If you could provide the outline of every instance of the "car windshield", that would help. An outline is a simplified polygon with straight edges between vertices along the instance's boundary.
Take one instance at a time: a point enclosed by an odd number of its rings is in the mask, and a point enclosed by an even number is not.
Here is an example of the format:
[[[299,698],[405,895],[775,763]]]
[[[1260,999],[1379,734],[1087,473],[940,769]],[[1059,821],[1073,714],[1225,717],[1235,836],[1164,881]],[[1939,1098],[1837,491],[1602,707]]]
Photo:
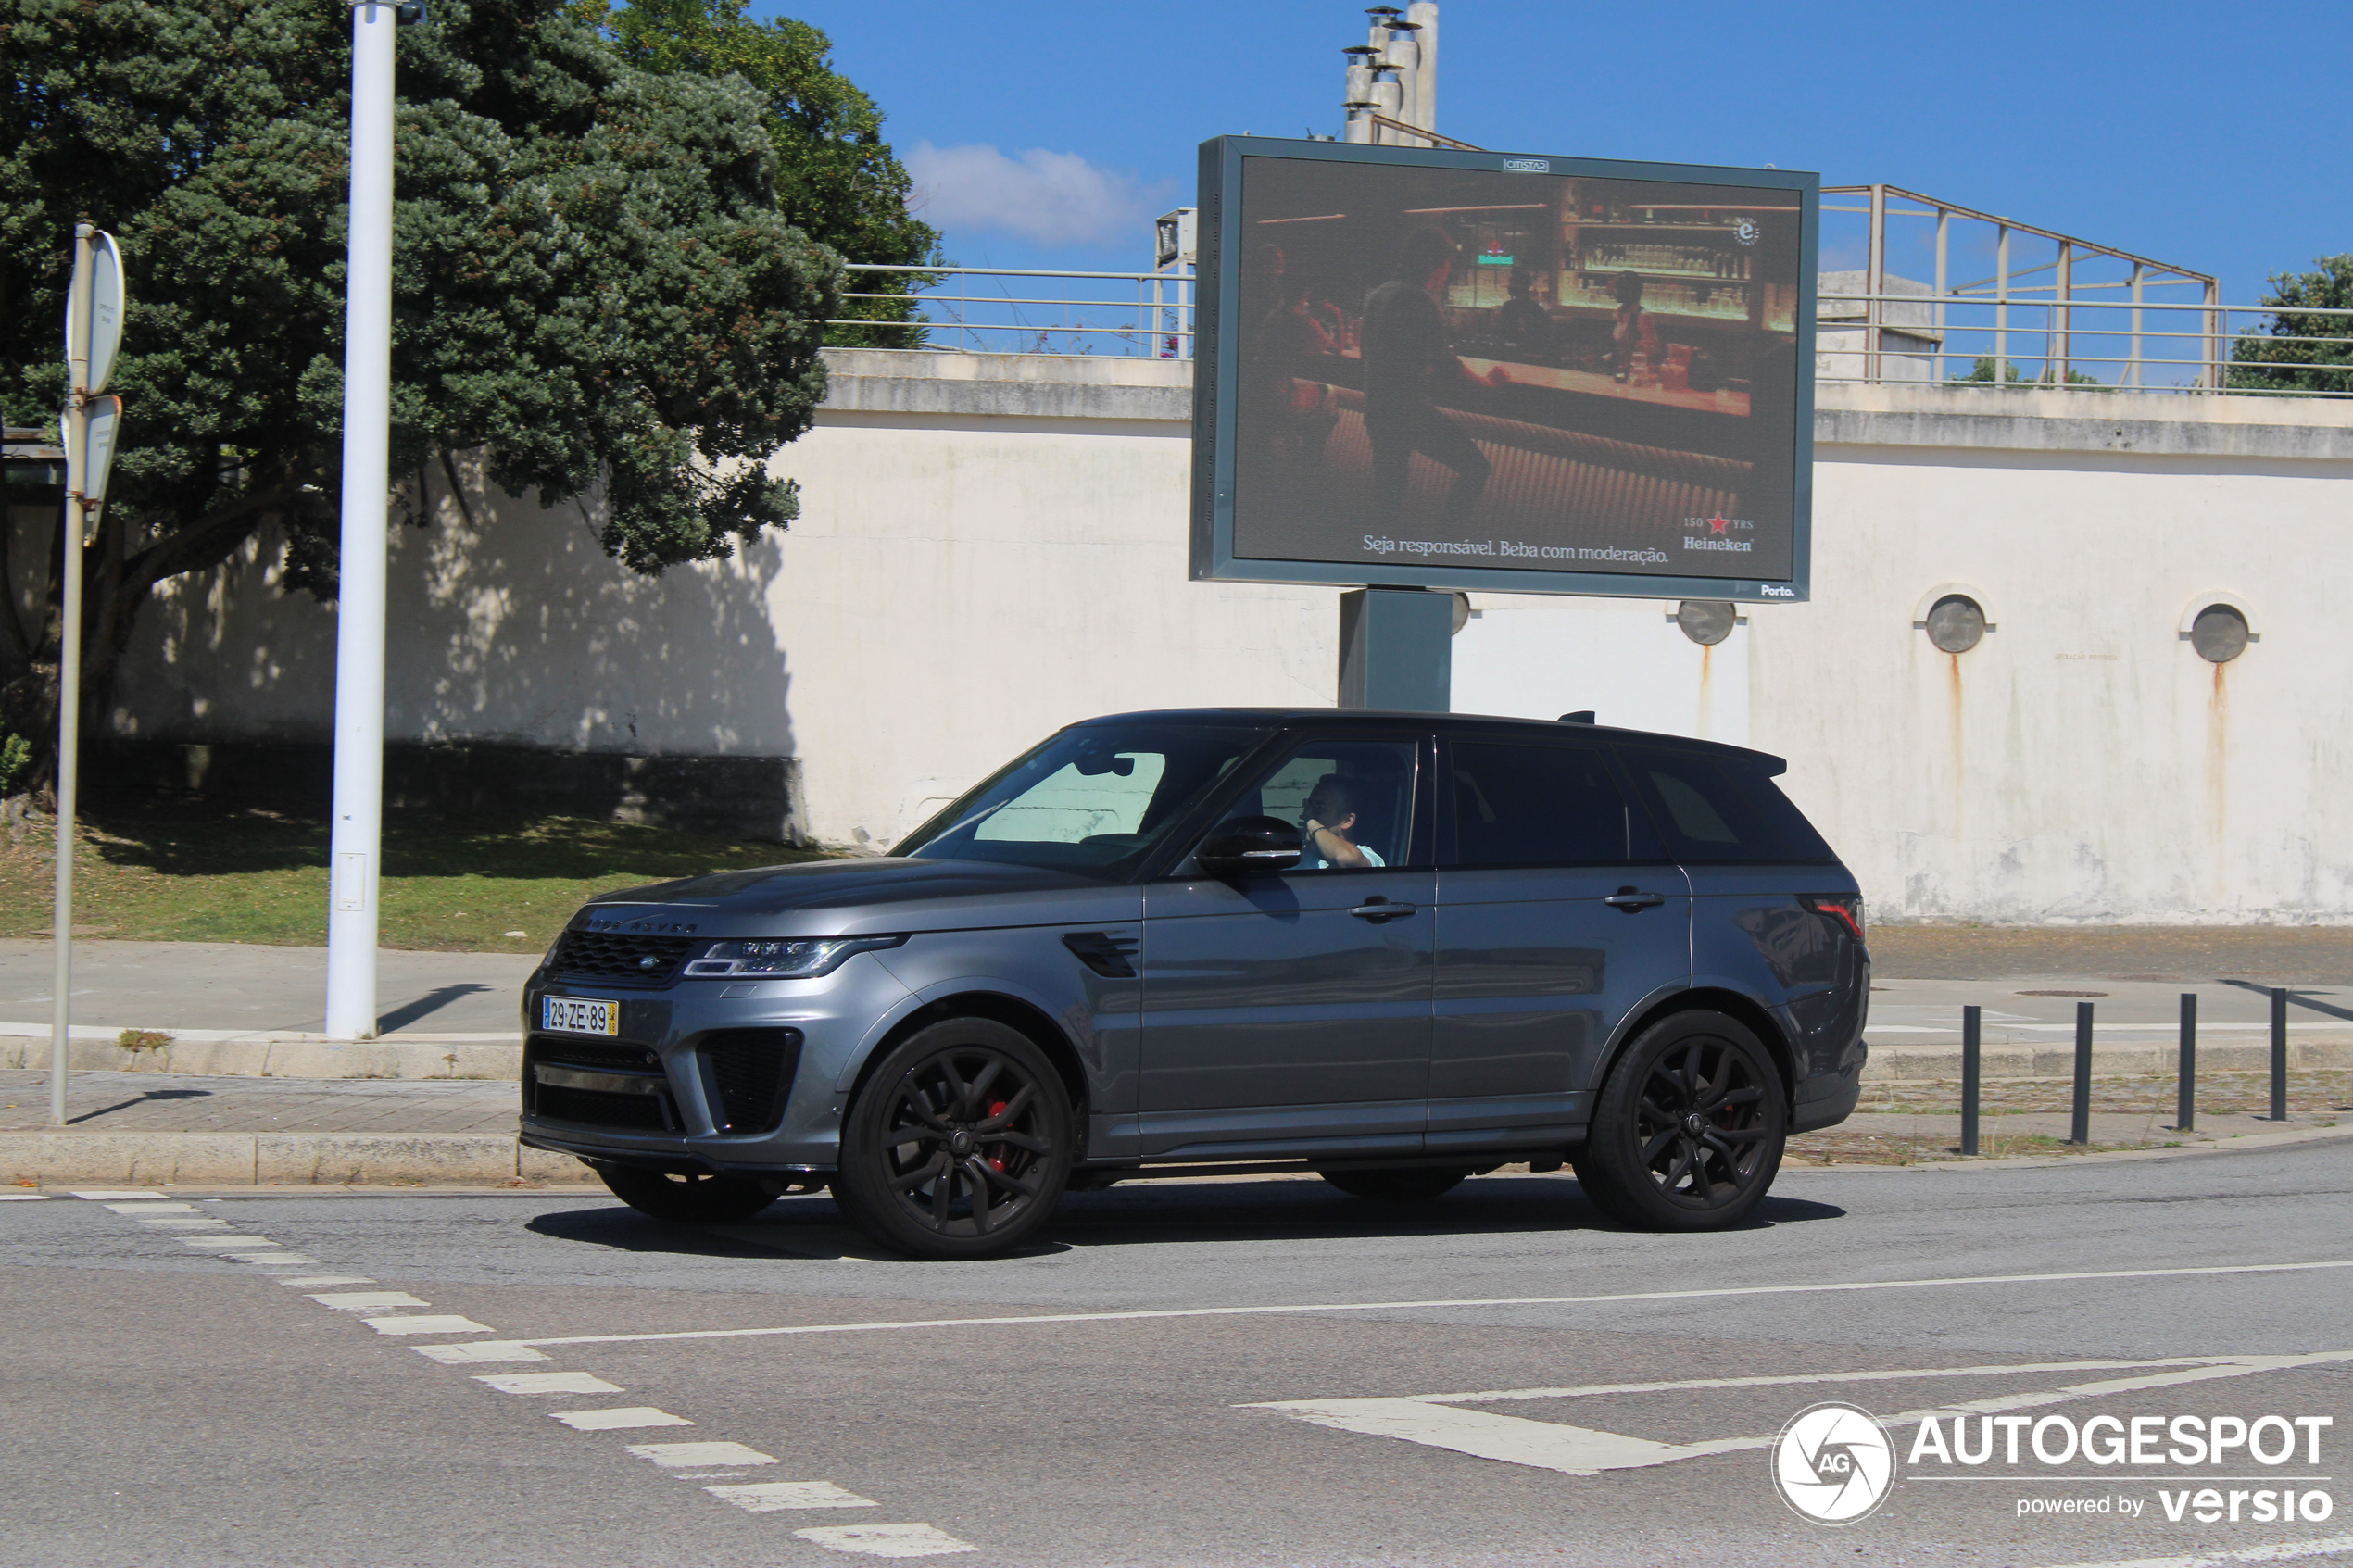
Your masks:
[[[1063,731],[980,784],[911,834],[892,853],[905,857],[990,860],[1110,876],[1124,875],[1144,858],[1204,792],[1267,738],[1265,728],[1138,724],[1088,726]]]

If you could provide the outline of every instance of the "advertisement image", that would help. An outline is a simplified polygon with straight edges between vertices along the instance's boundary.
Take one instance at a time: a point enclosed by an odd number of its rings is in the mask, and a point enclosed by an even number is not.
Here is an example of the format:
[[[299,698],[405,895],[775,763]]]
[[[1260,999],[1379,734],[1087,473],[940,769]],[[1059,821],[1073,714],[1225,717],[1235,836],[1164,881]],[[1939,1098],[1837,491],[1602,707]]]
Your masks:
[[[1218,264],[1234,270],[1230,320],[1219,324],[1224,412],[1232,575],[1271,576],[1270,564],[1686,580],[1749,585],[1710,590],[1752,597],[1803,579],[1802,399],[1810,177],[1767,174],[1778,184],[1732,183],[1750,170],[1665,169],[1659,176],[1591,173],[1569,160],[1306,145],[1307,156],[1261,156],[1249,143],[1223,200]]]

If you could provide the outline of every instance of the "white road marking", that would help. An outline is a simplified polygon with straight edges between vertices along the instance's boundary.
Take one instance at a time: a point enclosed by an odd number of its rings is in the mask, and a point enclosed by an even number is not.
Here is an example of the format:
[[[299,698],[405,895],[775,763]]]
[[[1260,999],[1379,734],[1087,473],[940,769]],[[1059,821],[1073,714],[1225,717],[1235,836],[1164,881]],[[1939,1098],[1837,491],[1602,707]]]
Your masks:
[[[648,1459],[663,1469],[691,1469],[709,1466],[743,1466],[776,1463],[776,1459],[738,1443],[724,1441],[708,1441],[685,1443],[627,1445],[627,1452]]]
[[[1778,1439],[1775,1435],[1736,1436],[1671,1445],[1595,1429],[1458,1408],[1461,1404],[1533,1399],[1571,1399],[1601,1394],[1680,1391],[1880,1378],[2010,1375],[2054,1369],[2048,1362],[2029,1364],[1764,1379],[1700,1379],[1687,1382],[1499,1390],[1480,1394],[1267,1402],[1240,1408],[1266,1409],[1308,1423],[1351,1433],[1405,1440],[1479,1457],[1578,1475],[1660,1465],[1686,1459],[1766,1449]],[[2352,1360],[2353,1350],[2287,1355],[2091,1363],[2112,1370],[2169,1369],[2061,1387],[1931,1406],[1878,1419],[1884,1428],[1953,1413],[1992,1413]]]
[[[360,1320],[381,1335],[394,1336],[425,1334],[491,1333],[493,1329],[461,1316],[451,1314],[376,1317]]]
[[[277,1276],[276,1282],[287,1286],[298,1288],[313,1288],[329,1286],[356,1285],[371,1285],[378,1282],[370,1277],[335,1274],[314,1274],[310,1275]]]
[[[231,1228],[228,1222],[214,1218],[169,1215],[159,1215],[151,1217],[138,1216],[137,1223],[157,1229],[199,1230],[227,1230]]]
[[[1423,1403],[1472,1403],[1523,1399],[1542,1399],[1674,1391],[1994,1375],[2015,1375],[2045,1373],[2179,1366],[2212,1366],[2232,1359],[2208,1356],[2171,1358],[2153,1361],[2076,1361],[1929,1369],[1904,1369],[1544,1387],[1412,1397]]]
[[[410,1347],[418,1353],[442,1364],[531,1361],[540,1361],[551,1359],[541,1352],[513,1341],[476,1341]]]
[[[976,1547],[949,1536],[925,1523],[816,1527],[793,1532],[798,1538],[842,1551],[889,1558],[910,1558],[979,1550]]]
[[[394,1291],[348,1291],[309,1295],[308,1298],[336,1311],[371,1311],[391,1308],[429,1306],[429,1303],[406,1293]]]
[[[177,1212],[202,1213],[197,1205],[189,1202],[157,1200],[107,1203],[102,1206],[118,1214],[135,1215]]]
[[[2272,1543],[2231,1550],[2174,1557],[2113,1561],[2108,1562],[2063,1565],[2059,1568],[2220,1568],[2225,1564],[2276,1562],[2353,1551],[2353,1536],[2289,1542]]]
[[[18,1201],[46,1200],[50,1195],[37,1192],[19,1191],[0,1191],[0,1201]]]
[[[2353,1268],[2353,1260],[2325,1261],[1920,1278],[1896,1280],[1796,1284],[1552,1297],[1457,1298],[1145,1310],[924,1320],[878,1321],[751,1328],[544,1337],[519,1342],[537,1346],[728,1338],[963,1327],[1123,1322],[1217,1317],[1568,1305],[1593,1305],[2001,1285],[2221,1276]]]
[[[101,1201],[112,1200],[165,1199],[168,1196],[160,1192],[146,1190],[96,1190],[87,1191],[76,1190],[70,1195],[78,1198]]]
[[[277,1249],[282,1246],[273,1240],[243,1235],[232,1236],[192,1236],[181,1238],[184,1247],[209,1249],[243,1249],[246,1250]]]
[[[706,1492],[748,1511],[758,1512],[780,1511],[875,1507],[879,1505],[826,1481],[775,1482],[705,1486]]]
[[[524,1374],[476,1374],[474,1379],[499,1392],[523,1395],[545,1394],[599,1394],[623,1392],[621,1386],[585,1372],[550,1372]]]
[[[653,1427],[694,1425],[695,1422],[651,1407],[631,1407],[599,1410],[588,1410],[548,1412],[551,1417],[577,1430],[595,1431]]]
[[[312,1256],[290,1251],[275,1251],[249,1256],[233,1251],[222,1254],[235,1261],[261,1266],[291,1266],[318,1265],[321,1261]]]

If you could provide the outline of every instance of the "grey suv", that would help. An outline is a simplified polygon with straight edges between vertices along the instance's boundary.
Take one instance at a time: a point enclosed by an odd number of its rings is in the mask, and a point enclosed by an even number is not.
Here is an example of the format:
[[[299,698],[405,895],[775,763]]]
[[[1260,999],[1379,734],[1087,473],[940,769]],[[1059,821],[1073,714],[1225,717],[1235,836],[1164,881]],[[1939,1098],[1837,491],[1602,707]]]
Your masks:
[[[627,1203],[670,1220],[740,1220],[785,1192],[829,1186],[845,1213],[875,1240],[915,1255],[966,1258],[1009,1248],[1038,1232],[1064,1191],[1204,1171],[1313,1171],[1352,1196],[1421,1200],[1511,1161],[1574,1172],[1593,1201],[1631,1225],[1700,1231],[1740,1222],[1773,1182],[1786,1135],[1841,1122],[1857,1100],[1869,968],[1857,884],[1774,782],[1780,759],[1731,746],[1578,723],[1338,710],[1198,709],[1114,716],[1070,726],[990,777],[901,841],[893,855],[714,874],[602,896],[577,913],[525,988],[522,1141],[583,1157]]]

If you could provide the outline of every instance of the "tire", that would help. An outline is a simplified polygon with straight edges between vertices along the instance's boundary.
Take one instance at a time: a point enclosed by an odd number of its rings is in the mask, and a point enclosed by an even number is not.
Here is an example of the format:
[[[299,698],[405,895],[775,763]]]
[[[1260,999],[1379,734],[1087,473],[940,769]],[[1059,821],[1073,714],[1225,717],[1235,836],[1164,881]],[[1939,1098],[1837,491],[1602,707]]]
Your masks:
[[[1690,1232],[1722,1229],[1743,1222],[1762,1199],[1778,1173],[1786,1135],[1787,1099],[1779,1070],[1755,1033],[1728,1016],[1709,1010],[1674,1014],[1644,1031],[1622,1055],[1604,1082],[1584,1147],[1573,1162],[1580,1185],[1594,1202],[1617,1220],[1641,1229]]]
[[[1435,1199],[1463,1183],[1472,1173],[1467,1167],[1398,1167],[1394,1168],[1317,1172],[1325,1181],[1342,1192],[1355,1198],[1390,1202],[1421,1202]]]
[[[736,1223],[753,1217],[775,1200],[774,1196],[753,1181],[743,1177],[710,1174],[677,1175],[635,1168],[601,1164],[596,1167],[598,1176],[613,1193],[631,1207],[653,1218],[682,1223]]]
[[[1046,1223],[1066,1185],[1074,1157],[1074,1112],[1063,1079],[1033,1042],[1011,1027],[988,1020],[960,1018],[926,1027],[900,1045],[869,1074],[845,1117],[834,1195],[849,1219],[865,1235],[885,1247],[920,1258],[962,1259],[990,1256],[1022,1245]]]

